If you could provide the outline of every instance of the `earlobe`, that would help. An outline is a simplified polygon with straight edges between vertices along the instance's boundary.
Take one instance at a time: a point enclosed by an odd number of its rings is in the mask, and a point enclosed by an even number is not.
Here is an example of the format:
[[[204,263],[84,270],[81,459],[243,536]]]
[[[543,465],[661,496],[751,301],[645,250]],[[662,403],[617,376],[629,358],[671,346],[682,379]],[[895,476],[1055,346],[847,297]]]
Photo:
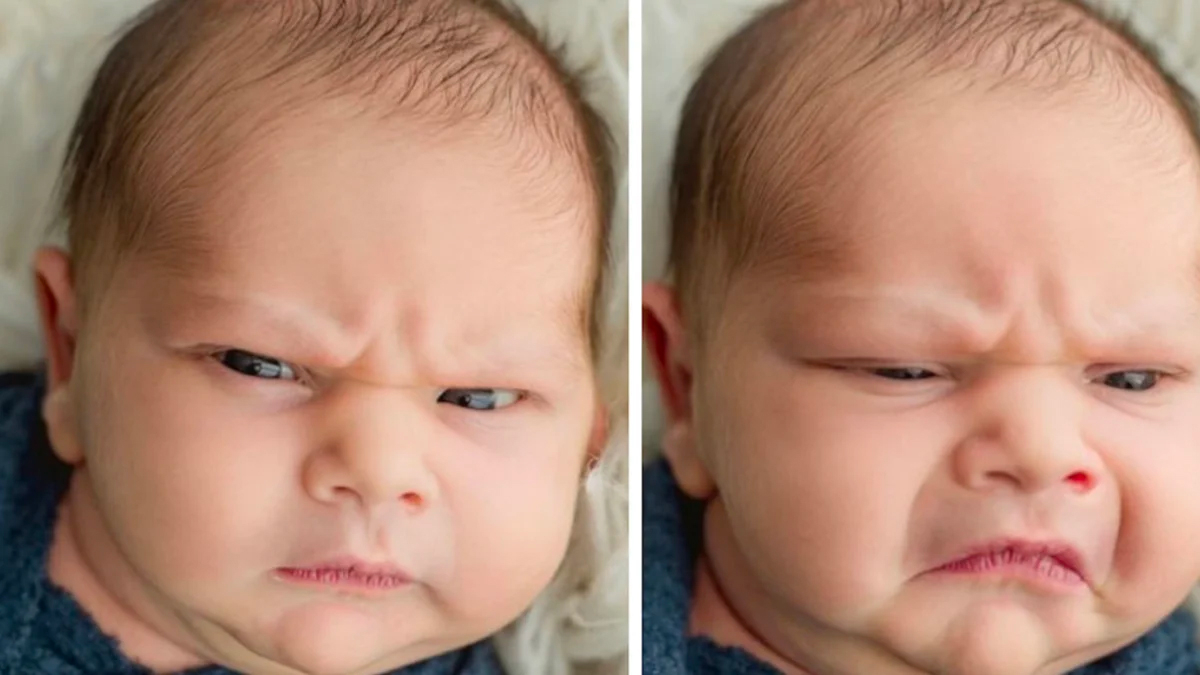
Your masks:
[[[670,424],[664,434],[663,445],[663,454],[667,459],[679,488],[683,493],[696,500],[708,500],[716,494],[716,486],[701,458],[697,450],[693,425]]]
[[[603,455],[609,438],[609,413],[607,407],[602,403],[597,405],[593,420],[587,447],[587,460],[585,466],[584,473],[591,471]]]
[[[60,249],[47,247],[39,250],[35,257],[35,282],[47,363],[47,376],[46,394],[42,404],[42,413],[50,443],[56,455],[65,463],[76,465],[83,461],[82,449],[78,439],[78,430],[70,384],[73,373],[78,325],[78,311],[69,256]]]
[[[686,494],[695,499],[709,499],[715,492],[715,485],[699,454],[695,438],[695,422],[692,409],[693,363],[691,351],[675,291],[669,287],[659,284],[647,284],[643,290],[643,332],[658,383],[666,419],[662,450],[671,467],[677,483]]]
[[[82,463],[84,458],[81,444],[79,440],[77,423],[74,413],[74,407],[69,387],[64,385],[47,391],[42,403],[42,414],[51,448],[57,457],[66,464],[76,466]]]

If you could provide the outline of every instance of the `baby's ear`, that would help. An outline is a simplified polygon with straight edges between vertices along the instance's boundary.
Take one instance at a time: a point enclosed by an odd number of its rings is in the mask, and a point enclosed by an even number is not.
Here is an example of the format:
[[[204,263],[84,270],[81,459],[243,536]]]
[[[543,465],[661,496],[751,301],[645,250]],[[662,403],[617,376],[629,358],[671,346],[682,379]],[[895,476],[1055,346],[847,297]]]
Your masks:
[[[43,247],[36,252],[34,267],[37,296],[49,373],[48,390],[69,383],[72,373],[78,324],[77,307],[70,260],[66,251],[51,247]]]
[[[61,249],[45,247],[37,251],[34,265],[36,288],[47,361],[48,376],[46,394],[41,407],[52,449],[64,462],[74,465],[82,461],[82,454],[77,432],[70,382],[73,372],[78,324],[77,304],[69,255]]]
[[[685,324],[680,311],[677,295],[673,288],[660,284],[650,283],[643,288],[643,333],[653,364],[666,416],[666,426],[663,437],[663,450],[678,484],[683,492],[693,498],[702,500],[710,498],[715,490],[714,484],[698,453],[692,404],[693,360]]]
[[[586,456],[585,473],[592,470],[603,455],[609,438],[609,413],[607,407],[602,403],[598,403],[593,416],[592,425],[588,440]]]

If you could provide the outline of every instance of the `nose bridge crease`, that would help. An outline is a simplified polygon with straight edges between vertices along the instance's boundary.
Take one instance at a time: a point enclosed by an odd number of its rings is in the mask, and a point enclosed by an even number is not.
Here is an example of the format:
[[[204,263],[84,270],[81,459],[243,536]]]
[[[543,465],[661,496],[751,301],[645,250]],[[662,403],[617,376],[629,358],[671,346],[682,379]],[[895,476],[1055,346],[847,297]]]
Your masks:
[[[1079,405],[1069,383],[1051,367],[1039,366],[1016,367],[1019,372],[1010,373],[1004,386],[990,393],[996,398],[991,402],[991,423],[995,437],[1008,459],[1011,469],[1021,480],[1042,483],[1066,480],[1080,471],[1080,460],[1076,451],[1082,442],[1078,428]]]
[[[1075,394],[1069,384],[1055,366],[1005,366],[1004,370],[1011,371],[1005,374],[1003,385],[991,393],[994,399],[991,405],[994,419],[1009,440],[1034,440],[1040,436],[1045,436],[1058,430],[1067,431],[1077,413]]]
[[[409,504],[426,501],[432,488],[426,469],[424,456],[428,442],[417,406],[400,393],[386,390],[378,390],[367,396],[360,396],[346,407],[353,412],[347,415],[338,443],[339,451],[351,472],[355,490],[371,501],[401,500]]]

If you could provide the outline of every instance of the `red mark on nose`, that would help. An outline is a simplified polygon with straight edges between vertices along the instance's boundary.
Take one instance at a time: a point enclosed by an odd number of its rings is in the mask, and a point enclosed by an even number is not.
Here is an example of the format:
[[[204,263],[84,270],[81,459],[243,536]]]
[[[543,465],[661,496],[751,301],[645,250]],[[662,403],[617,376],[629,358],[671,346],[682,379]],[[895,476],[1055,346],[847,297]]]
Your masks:
[[[1082,489],[1089,489],[1092,485],[1092,479],[1086,472],[1078,471],[1069,475],[1066,480],[1070,483]]]

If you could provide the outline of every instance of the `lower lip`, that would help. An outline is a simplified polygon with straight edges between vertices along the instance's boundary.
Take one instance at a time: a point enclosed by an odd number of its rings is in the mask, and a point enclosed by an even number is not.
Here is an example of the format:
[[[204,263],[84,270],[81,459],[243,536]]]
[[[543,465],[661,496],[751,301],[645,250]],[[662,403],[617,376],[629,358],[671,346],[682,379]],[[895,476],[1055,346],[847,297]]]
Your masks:
[[[969,576],[990,576],[1022,579],[1061,589],[1077,589],[1087,584],[1080,574],[1051,556],[1038,554],[1028,554],[1008,550],[990,553],[974,555],[934,569],[933,573]]]
[[[411,584],[411,580],[403,575],[396,575],[360,572],[352,568],[281,568],[275,571],[277,576],[286,581],[308,586],[342,590],[373,592],[385,592],[404,588]]]

